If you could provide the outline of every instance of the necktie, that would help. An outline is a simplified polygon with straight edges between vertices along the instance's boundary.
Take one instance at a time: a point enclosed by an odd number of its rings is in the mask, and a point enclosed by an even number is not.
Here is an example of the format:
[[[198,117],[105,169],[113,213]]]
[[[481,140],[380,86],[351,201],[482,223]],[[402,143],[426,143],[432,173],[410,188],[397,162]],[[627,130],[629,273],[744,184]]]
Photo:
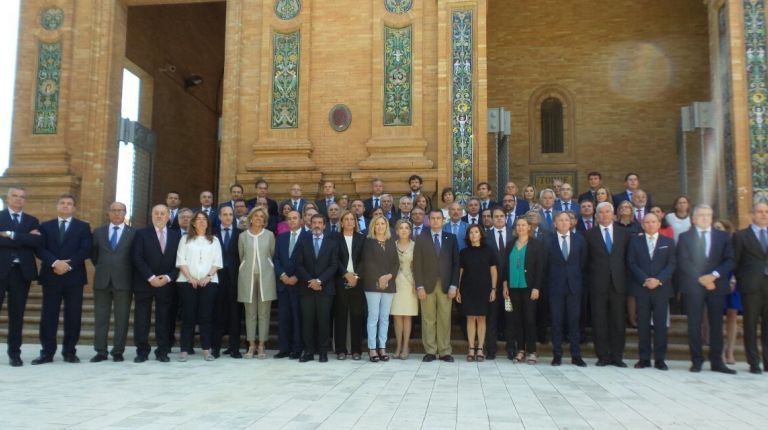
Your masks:
[[[569,211],[570,209],[570,203],[566,202],[564,202],[563,205],[563,210],[565,211]]]
[[[336,233],[337,229],[337,226],[334,224],[332,224],[331,227],[331,231],[332,233]]]
[[[608,227],[604,228],[604,238],[606,246],[608,253],[611,253],[612,249],[612,240],[609,229]]]
[[[113,232],[110,238],[110,244],[111,248],[113,251],[117,248],[118,240],[118,233],[119,229],[118,225],[113,227]]]
[[[319,255],[320,245],[320,239],[319,237],[315,237],[314,240],[314,252],[316,259]]]
[[[452,234],[457,235],[458,233],[458,227],[456,223],[452,224]]]
[[[482,202],[482,210],[483,210],[487,209],[488,203],[486,202]]]
[[[296,242],[297,233],[292,231],[291,236],[289,243],[289,256],[291,256],[293,252]]]
[[[296,210],[298,210],[298,200],[293,200],[293,208]]]
[[[18,227],[20,223],[19,216],[19,214],[18,213],[14,213],[13,216],[13,224],[14,228]]]
[[[553,222],[551,212],[549,209],[545,211],[545,220],[548,226],[551,227]]]
[[[561,251],[565,260],[569,259],[568,258],[569,252],[567,240],[567,235],[562,235],[562,240]]]
[[[767,233],[765,228],[761,229],[760,230],[760,242],[761,242],[764,253],[768,253],[768,233]]]
[[[64,238],[66,231],[66,225],[67,221],[63,219],[60,223],[59,232],[59,243],[63,243],[64,242]]]
[[[158,238],[160,244],[161,252],[164,253],[165,251],[166,245],[166,241],[165,230],[162,229],[157,232]]]
[[[476,224],[477,222],[476,218],[471,218],[470,220],[470,224]]]
[[[326,200],[326,208],[330,206],[333,202],[333,200],[329,198],[327,199]]]
[[[504,251],[505,247],[504,249],[503,233],[502,230],[498,230],[498,250],[500,253]]]
[[[359,217],[361,218],[358,218],[359,228],[361,231],[365,230],[365,222],[363,217]]]
[[[438,256],[439,256],[440,252],[440,245],[439,234],[434,234],[433,237],[434,238],[433,241],[435,251]]]
[[[375,197],[373,200],[373,206],[374,208],[378,208],[379,206],[379,198]]]
[[[656,240],[655,237],[651,236],[648,240],[649,252],[650,258],[652,259],[654,254],[655,248],[655,244]]]
[[[507,215],[507,219],[506,224],[507,227],[511,227],[513,226],[512,215],[511,213]]]
[[[708,231],[702,231],[700,234],[700,246],[702,254],[705,258],[708,258],[707,235]]]
[[[626,193],[629,201],[631,202],[632,200],[633,193],[631,191],[627,191]]]
[[[419,236],[421,228],[421,227],[416,226],[414,229],[414,233],[413,238],[415,241],[415,238]]]
[[[224,248],[227,249],[231,238],[230,232],[230,228],[225,228],[225,233],[223,239],[224,244]]]
[[[585,221],[586,225],[586,229],[588,230],[592,228],[592,222],[591,220],[587,220]]]
[[[637,210],[636,208],[636,218],[638,222],[642,222],[643,216],[642,211],[639,207]]]

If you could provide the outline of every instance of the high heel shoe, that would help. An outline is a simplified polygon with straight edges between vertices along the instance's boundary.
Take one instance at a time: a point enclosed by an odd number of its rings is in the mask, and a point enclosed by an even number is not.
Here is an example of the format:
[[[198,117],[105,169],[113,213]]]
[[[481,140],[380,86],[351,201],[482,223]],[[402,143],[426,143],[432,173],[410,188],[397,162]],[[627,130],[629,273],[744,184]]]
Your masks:
[[[211,353],[209,350],[204,350],[203,353],[203,359],[206,361],[214,361],[215,359],[215,358]]]
[[[248,349],[248,350],[244,356],[247,359],[251,359],[253,358],[256,351],[256,347],[254,346],[250,346]]]
[[[258,359],[265,359],[266,357],[265,347],[263,346],[259,346],[258,349],[258,356],[257,354]]]

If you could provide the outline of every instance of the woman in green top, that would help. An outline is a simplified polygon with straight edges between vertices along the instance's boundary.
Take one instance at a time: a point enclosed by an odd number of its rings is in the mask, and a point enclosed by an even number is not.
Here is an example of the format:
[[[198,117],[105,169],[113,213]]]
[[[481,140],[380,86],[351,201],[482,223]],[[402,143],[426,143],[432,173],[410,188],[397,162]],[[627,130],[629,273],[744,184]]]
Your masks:
[[[508,358],[516,362],[521,362],[527,357],[528,364],[535,364],[537,360],[536,345],[537,328],[536,323],[536,302],[539,298],[544,276],[546,254],[544,244],[531,236],[531,225],[526,218],[521,217],[516,220],[515,225],[516,238],[508,244],[506,253],[508,263],[503,284],[503,294],[505,299],[511,299],[512,305],[512,311],[506,313],[505,338],[506,336]]]

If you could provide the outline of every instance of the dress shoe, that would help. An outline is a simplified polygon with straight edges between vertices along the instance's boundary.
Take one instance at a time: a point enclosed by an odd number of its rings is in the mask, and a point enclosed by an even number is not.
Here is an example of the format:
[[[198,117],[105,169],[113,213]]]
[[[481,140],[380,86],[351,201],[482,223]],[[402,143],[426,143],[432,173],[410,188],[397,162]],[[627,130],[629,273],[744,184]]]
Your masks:
[[[63,356],[63,360],[66,362],[71,363],[80,363],[80,359],[76,356],[77,355],[73,353],[71,354],[66,354]]]
[[[301,357],[301,353],[297,352],[294,352],[290,353],[289,359],[293,360],[300,359]]]
[[[560,366],[562,363],[562,358],[558,356],[556,356],[552,359],[551,364],[553,366]]]
[[[243,357],[243,355],[238,351],[236,351],[229,354],[231,358],[236,359],[242,359]]]
[[[304,363],[309,361],[313,361],[314,359],[314,355],[310,354],[303,354],[299,360],[300,363]]]
[[[599,358],[595,365],[598,367],[604,367],[608,365],[610,363],[606,360],[600,359]]]
[[[711,370],[715,372],[717,372],[732,375],[737,374],[737,371],[733,369],[729,368],[724,364],[720,364],[716,366],[712,366]]]
[[[229,348],[225,349],[225,350],[221,352],[221,354],[226,355],[231,355],[232,350]]]
[[[495,360],[496,356],[496,352],[487,352],[485,358],[487,360]]]
[[[354,353],[352,353],[352,360],[356,361],[360,361],[361,359],[361,354],[356,352]]]
[[[431,362],[435,360],[436,358],[437,357],[433,354],[427,354],[422,358],[422,362]]]
[[[342,352],[338,353],[337,354],[337,360],[346,360],[346,353]]]
[[[15,367],[19,367],[23,366],[23,361],[18,357],[11,357],[10,359],[9,357],[9,362],[10,366]]]
[[[571,363],[579,367],[587,367],[587,365],[581,357],[574,357],[571,359]]]
[[[763,373],[760,367],[758,366],[750,366],[749,372],[753,374],[757,374],[758,375]]]
[[[654,367],[659,370],[666,371],[668,370],[668,367],[664,360],[656,360],[654,364]]]
[[[119,353],[115,353],[117,354],[113,354],[113,361],[116,362],[122,362],[124,361],[124,357],[123,354]]]
[[[54,362],[53,361],[53,357],[41,355],[35,359],[30,363],[33,365],[37,365]]]
[[[327,353],[320,353],[319,356],[319,362],[323,363],[328,362],[328,358]]]
[[[454,358],[450,355],[445,355],[438,358],[442,361],[447,362],[454,362]]]
[[[273,358],[278,359],[280,359],[285,358],[290,356],[290,353],[288,352],[283,352],[281,351],[274,355]]]
[[[516,356],[514,352],[508,352],[507,355],[507,359],[511,361],[515,361],[516,360]]]
[[[142,363],[148,360],[148,357],[145,355],[138,355],[133,359],[134,363]]]
[[[163,355],[159,355],[156,357],[157,361],[165,363],[169,362],[170,360],[167,354],[161,354]]]
[[[702,368],[702,364],[700,363],[693,363],[690,368],[689,371],[693,373],[697,373],[701,372]]]
[[[91,363],[96,363],[108,360],[108,356],[105,354],[98,354],[93,357],[90,360]]]
[[[622,368],[626,368],[627,366],[627,365],[623,360],[619,359],[620,360],[613,360],[611,364],[615,366],[616,367]]]
[[[650,360],[646,360],[642,359],[638,361],[634,366],[635,369],[640,369],[647,368],[651,366],[651,364]]]
[[[221,354],[219,350],[213,349],[212,349],[210,354],[215,358],[217,359],[219,358]]]

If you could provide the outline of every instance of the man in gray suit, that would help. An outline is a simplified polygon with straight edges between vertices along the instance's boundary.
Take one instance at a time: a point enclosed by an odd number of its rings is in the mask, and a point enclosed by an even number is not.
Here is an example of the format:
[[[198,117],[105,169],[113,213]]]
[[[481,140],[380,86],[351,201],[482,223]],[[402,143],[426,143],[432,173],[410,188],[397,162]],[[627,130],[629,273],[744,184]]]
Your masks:
[[[110,205],[108,213],[109,223],[99,227],[94,231],[92,261],[95,267],[93,290],[94,290],[95,328],[94,348],[97,354],[89,361],[100,362],[108,359],[108,338],[111,308],[114,304],[114,344],[111,354],[116,363],[124,360],[123,356],[127,335],[131,302],[131,287],[132,277],[131,248],[135,233],[133,228],[125,224],[126,206],[118,201]]]
[[[554,190],[548,188],[541,191],[539,200],[541,207],[538,211],[541,221],[539,227],[540,228],[548,232],[553,232],[555,229],[554,224],[554,220],[560,211],[555,206],[555,202],[556,194]]]

